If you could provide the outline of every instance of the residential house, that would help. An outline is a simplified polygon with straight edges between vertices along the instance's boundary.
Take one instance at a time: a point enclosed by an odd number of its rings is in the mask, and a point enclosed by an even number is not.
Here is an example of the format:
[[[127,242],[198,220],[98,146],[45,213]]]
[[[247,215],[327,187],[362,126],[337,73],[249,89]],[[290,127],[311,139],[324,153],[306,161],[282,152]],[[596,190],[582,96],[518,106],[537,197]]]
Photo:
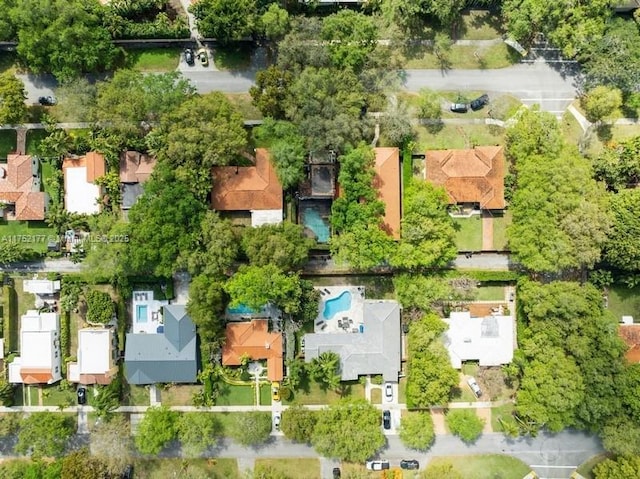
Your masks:
[[[328,243],[331,233],[330,219],[332,204],[337,192],[337,156],[334,150],[310,152],[305,167],[306,176],[299,185],[296,197],[298,209],[298,223],[304,225],[304,234],[320,243]]]
[[[38,279],[37,276],[33,279],[29,280],[24,280],[23,287],[24,292],[34,294],[35,298],[35,308],[41,308],[47,305],[54,305],[61,287],[61,283],[60,280],[50,281],[52,280]]]
[[[387,148],[374,148],[375,154],[375,169],[374,186],[378,190],[380,199],[385,205],[385,213],[383,225],[383,229],[396,240],[400,238],[401,216],[401,183],[400,160],[399,152],[398,148]]]
[[[505,208],[504,189],[505,161],[502,146],[479,146],[472,149],[454,150],[432,150],[426,152],[425,179],[435,185],[444,187],[448,195],[450,204],[482,210],[501,210]]]
[[[39,174],[39,161],[37,157],[21,154],[10,154],[7,158],[7,163],[0,164],[0,219],[21,221],[30,220],[44,220],[48,201],[45,193],[41,191],[41,182]]]
[[[117,337],[113,328],[107,327],[91,327],[78,330],[78,338],[77,361],[69,364],[67,370],[68,381],[85,385],[98,384],[104,385],[109,384],[118,373],[117,358]]]
[[[149,178],[156,164],[156,159],[148,155],[140,153],[136,151],[125,151],[120,156],[119,170],[122,195],[122,203],[121,207],[124,211],[130,209],[137,200],[143,193],[143,185]]]
[[[71,213],[86,214],[88,215],[100,212],[100,199],[102,191],[101,187],[95,183],[96,179],[105,175],[106,171],[106,166],[104,156],[96,152],[90,152],[84,156],[78,157],[76,156],[65,158],[63,162],[64,184],[64,189],[65,193],[64,198],[66,211]]]
[[[625,354],[626,360],[630,363],[640,363],[640,324],[635,324],[633,321],[633,317],[629,316],[622,316],[622,324],[619,325],[618,333],[627,346],[628,348]]]
[[[444,335],[444,342],[449,354],[452,366],[457,369],[461,369],[463,361],[478,361],[480,366],[498,366],[510,363],[513,358],[513,352],[516,346],[515,325],[513,316],[504,316],[499,314],[482,317],[471,317],[471,312],[452,312],[449,317],[443,320],[448,324],[448,328]]]
[[[164,306],[162,310],[162,327],[158,327],[156,333],[149,333],[127,334],[126,338],[125,361],[126,378],[128,383],[137,385],[161,383],[196,383],[197,376],[196,329],[193,322],[186,312],[186,306],[173,304]]]
[[[216,211],[248,215],[251,220],[251,226],[255,227],[265,224],[278,224],[282,222],[283,216],[283,190],[267,150],[260,148],[255,150],[255,164],[251,166],[232,166],[216,167],[212,168],[213,183],[211,207]]]
[[[36,384],[52,384],[62,379],[61,372],[60,327],[59,315],[55,313],[41,313],[36,310],[30,310],[21,317],[20,336],[20,356],[16,357],[9,365],[9,382],[13,383]]]
[[[341,380],[346,381],[357,380],[359,376],[381,374],[384,380],[390,382],[397,382],[401,367],[401,347],[400,306],[398,302],[390,300],[364,300],[364,306],[362,310],[362,318],[351,318],[356,323],[363,324],[356,332],[348,333],[342,332],[316,333],[304,335],[304,345],[305,361],[310,362],[325,352],[332,351],[340,357]]]
[[[616,13],[623,13],[632,12],[635,10],[640,8],[640,0],[616,0],[612,2],[612,7]]]
[[[253,360],[266,360],[267,366],[267,378],[272,381],[281,381],[284,375],[283,356],[283,338],[281,333],[269,332],[268,327],[268,320],[259,319],[243,322],[227,323],[225,341],[222,352],[222,365],[227,366],[241,366],[243,356],[247,356]]]

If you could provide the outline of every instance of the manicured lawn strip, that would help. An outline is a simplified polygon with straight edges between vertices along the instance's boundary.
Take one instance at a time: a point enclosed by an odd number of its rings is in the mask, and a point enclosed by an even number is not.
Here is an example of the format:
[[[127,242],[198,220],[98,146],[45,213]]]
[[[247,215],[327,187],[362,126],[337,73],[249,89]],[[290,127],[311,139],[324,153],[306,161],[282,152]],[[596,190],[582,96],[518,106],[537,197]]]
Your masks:
[[[511,224],[512,220],[512,216],[511,211],[505,211],[502,216],[494,216],[493,221],[493,247],[495,250],[502,251],[508,250],[507,227]]]
[[[48,136],[47,132],[43,129],[33,129],[27,131],[26,138],[26,153],[32,155],[38,155],[38,148],[40,143],[44,138]]]
[[[359,398],[364,398],[364,386],[355,380],[351,382],[342,382],[343,392],[342,396],[336,392],[331,390],[324,390],[317,384],[313,382],[308,383],[308,389],[295,391],[290,401],[286,401],[285,404],[290,404],[294,400],[302,404],[309,405],[320,404],[330,404],[338,400],[342,397],[349,396]]]
[[[501,420],[505,421],[514,422],[512,414],[514,407],[513,403],[509,403],[504,405],[491,408],[491,422],[492,428],[494,432],[499,432],[503,431]]]
[[[216,400],[216,405],[255,405],[255,392],[253,386],[239,386],[221,382],[219,385],[220,389],[220,393]]]
[[[131,49],[126,51],[127,56],[126,63],[129,68],[142,71],[166,72],[176,70],[180,59],[181,49],[177,48],[145,48],[143,49]]]
[[[624,285],[615,285],[608,288],[608,308],[619,321],[623,315],[629,315],[635,318],[640,318],[640,285],[630,289]]]
[[[271,405],[272,401],[271,386],[268,384],[261,384],[260,387],[260,405]]]
[[[406,404],[406,394],[407,378],[403,377],[399,379],[398,392],[398,400],[400,404]]]
[[[150,395],[149,391],[146,386],[132,385],[125,385],[125,397],[124,404],[132,406],[150,406]]]
[[[15,241],[20,242],[24,246],[40,252],[46,251],[47,247],[47,237],[55,234],[55,230],[47,226],[44,221],[0,221],[0,241]]]
[[[238,46],[233,46],[216,48],[213,53],[215,66],[220,70],[243,70],[249,68],[251,64],[251,57],[253,50],[249,45],[240,45]]]
[[[382,400],[382,393],[380,389],[376,388],[371,390],[371,403],[374,404],[381,404]]]
[[[229,458],[195,459],[186,460],[179,458],[173,459],[137,459],[134,463],[135,477],[138,479],[149,479],[183,477],[206,477],[210,479],[238,479],[240,476],[238,471],[237,460]]]
[[[584,133],[578,121],[573,114],[567,111],[563,115],[560,124],[562,133],[565,139],[569,144],[577,146],[579,143]]]
[[[429,463],[450,462],[454,467],[465,479],[492,479],[499,477],[502,479],[521,479],[531,470],[528,466],[516,458],[505,455],[491,454],[485,455],[457,456],[440,457],[432,459]]]
[[[417,145],[417,151],[423,152],[430,149],[459,149],[470,148],[476,146],[504,144],[504,129],[498,126],[490,125],[475,125],[471,124],[459,125],[450,125],[444,124],[435,131],[430,131],[426,127],[421,125],[415,127],[418,134]]]
[[[476,215],[469,218],[453,218],[454,224],[456,227],[456,245],[459,251],[479,251],[482,246],[482,222],[480,216]]]
[[[504,68],[510,66],[519,60],[519,55],[503,43],[494,45],[488,46],[481,46],[453,45],[448,55],[448,62],[445,70],[450,69],[491,69]],[[438,58],[431,52],[429,47],[425,46],[418,46],[410,55],[403,64],[404,68],[409,69],[442,69],[442,64]]]
[[[608,458],[610,458],[610,455],[605,454],[601,454],[592,457],[577,468],[577,472],[581,475],[586,479],[596,479],[592,472],[593,468],[598,464]]]
[[[282,475],[292,479],[320,479],[320,464],[318,459],[304,458],[279,458],[277,459],[256,459],[255,464],[255,471],[259,472],[261,468],[273,469]]]
[[[242,115],[245,120],[261,120],[263,116],[259,109],[255,107],[252,103],[252,99],[249,93],[226,93],[225,95],[229,100],[236,108]]]
[[[476,299],[480,301],[504,301],[504,288],[501,286],[483,286],[478,288],[478,294]]]
[[[76,405],[76,398],[74,390],[61,390],[58,385],[52,385],[43,387],[42,398],[43,396],[43,405],[48,406],[59,406],[63,405],[68,406]]]
[[[14,152],[16,150],[17,140],[17,135],[15,130],[0,130],[0,158],[5,159],[10,152]]]
[[[14,278],[15,289],[16,295],[17,304],[17,308],[18,318],[25,314],[29,310],[35,309],[35,296],[32,294],[24,291],[24,279]]]
[[[198,385],[173,385],[168,388],[162,388],[160,393],[161,397],[161,404],[169,406],[177,406],[192,405],[192,398],[194,394],[202,389],[202,386]]]

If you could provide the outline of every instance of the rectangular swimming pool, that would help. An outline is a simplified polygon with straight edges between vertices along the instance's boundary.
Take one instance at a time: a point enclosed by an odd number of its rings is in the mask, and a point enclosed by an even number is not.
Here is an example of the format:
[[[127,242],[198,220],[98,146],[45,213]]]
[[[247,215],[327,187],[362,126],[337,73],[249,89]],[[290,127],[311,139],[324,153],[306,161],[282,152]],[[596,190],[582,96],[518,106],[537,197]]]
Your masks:
[[[137,305],[136,308],[136,322],[139,323],[146,323],[148,320],[148,306],[146,305]]]

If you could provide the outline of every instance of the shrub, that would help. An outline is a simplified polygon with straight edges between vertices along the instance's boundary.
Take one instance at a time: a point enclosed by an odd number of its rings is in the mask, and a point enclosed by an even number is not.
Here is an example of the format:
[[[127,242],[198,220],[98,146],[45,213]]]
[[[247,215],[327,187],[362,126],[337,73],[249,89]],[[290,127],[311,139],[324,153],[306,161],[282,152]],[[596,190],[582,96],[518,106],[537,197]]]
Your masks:
[[[290,388],[286,386],[282,386],[281,388],[280,386],[280,396],[283,401],[287,401],[291,399],[292,393],[291,389]]]
[[[429,411],[411,412],[401,418],[401,422],[399,435],[401,440],[406,447],[419,450],[427,450],[432,444],[435,439],[435,435],[433,421]]]
[[[464,441],[470,443],[474,442],[482,433],[484,426],[484,420],[479,418],[473,409],[456,409],[448,412],[446,416],[446,421],[447,425],[453,434],[458,436]]]
[[[114,316],[115,310],[113,301],[108,293],[95,290],[91,290],[86,294],[87,308],[87,322],[92,323],[106,324],[110,322]]]

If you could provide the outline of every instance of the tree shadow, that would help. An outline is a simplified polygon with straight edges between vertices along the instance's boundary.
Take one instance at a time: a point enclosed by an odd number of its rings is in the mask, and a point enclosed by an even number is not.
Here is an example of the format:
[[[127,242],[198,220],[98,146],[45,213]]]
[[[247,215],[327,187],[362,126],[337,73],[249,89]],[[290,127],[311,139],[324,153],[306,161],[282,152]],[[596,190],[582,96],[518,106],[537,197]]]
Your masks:
[[[426,128],[428,132],[435,135],[435,134],[439,133],[443,129],[445,125],[444,122],[440,119],[436,120],[429,120],[426,125]]]

